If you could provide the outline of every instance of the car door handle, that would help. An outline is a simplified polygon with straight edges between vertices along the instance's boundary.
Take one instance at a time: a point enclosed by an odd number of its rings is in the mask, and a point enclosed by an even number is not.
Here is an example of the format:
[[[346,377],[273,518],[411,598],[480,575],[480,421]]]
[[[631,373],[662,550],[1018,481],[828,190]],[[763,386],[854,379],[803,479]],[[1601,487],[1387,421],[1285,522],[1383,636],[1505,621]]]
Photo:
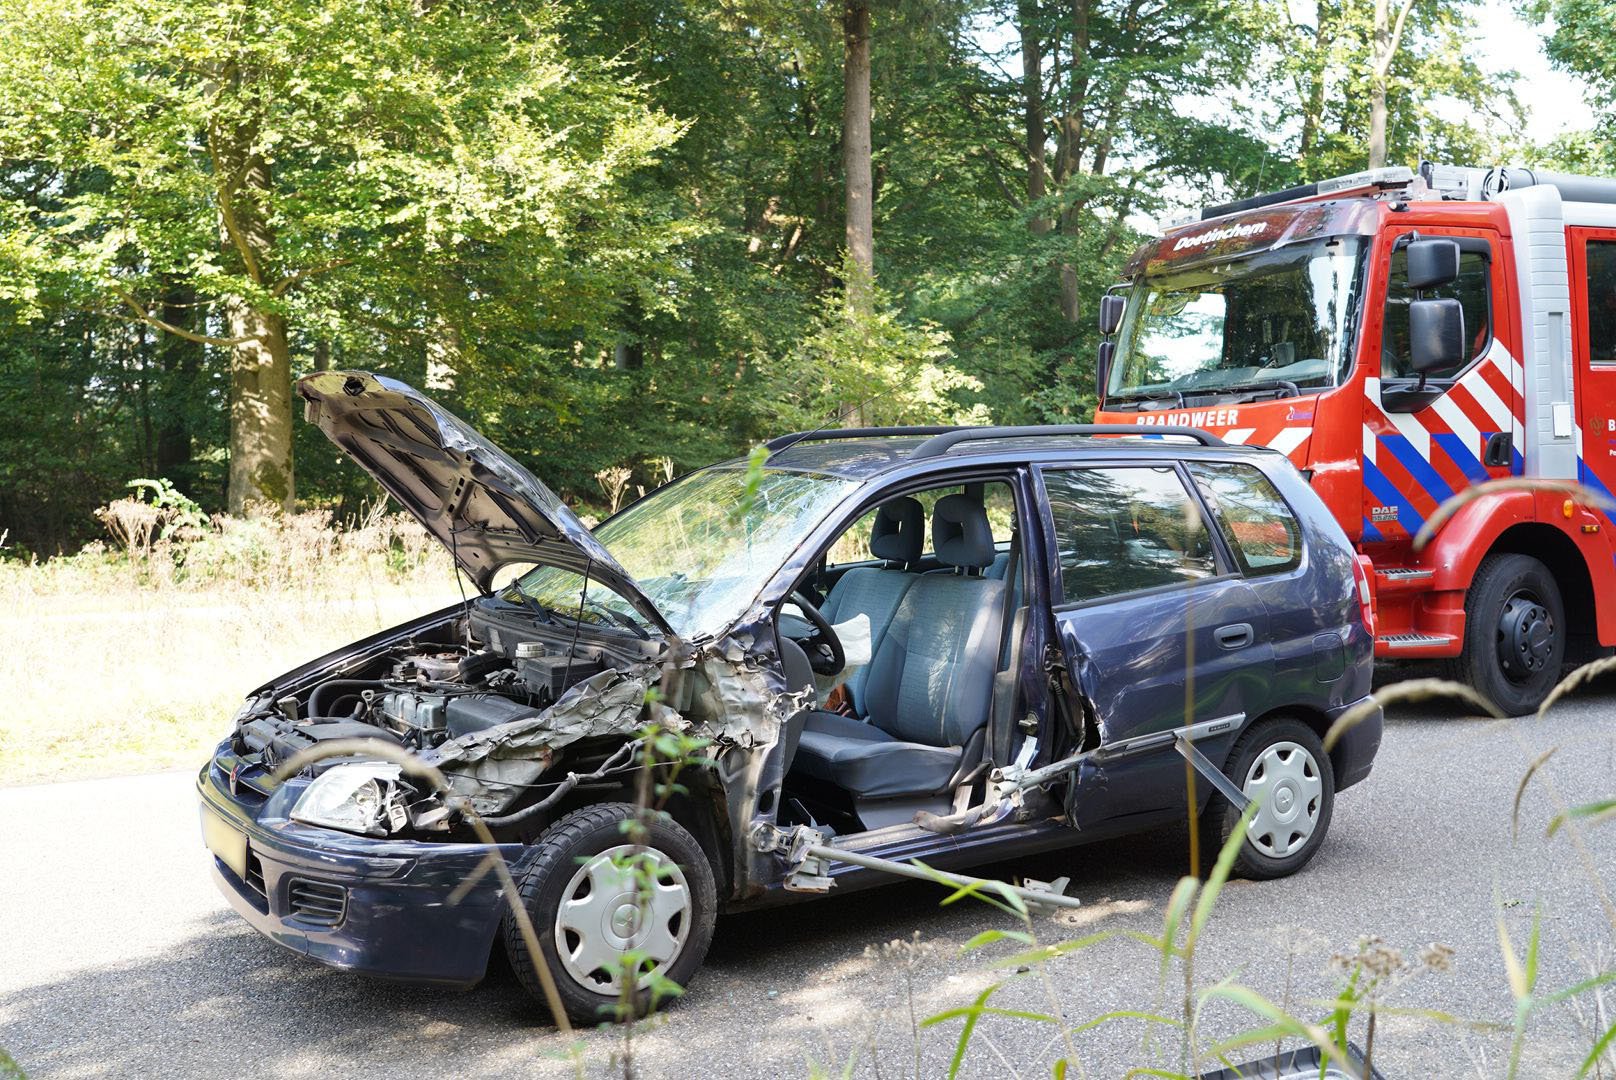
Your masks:
[[[1215,639],[1222,648],[1231,650],[1242,648],[1252,643],[1255,637],[1253,627],[1248,623],[1236,623],[1217,628],[1214,632]]]

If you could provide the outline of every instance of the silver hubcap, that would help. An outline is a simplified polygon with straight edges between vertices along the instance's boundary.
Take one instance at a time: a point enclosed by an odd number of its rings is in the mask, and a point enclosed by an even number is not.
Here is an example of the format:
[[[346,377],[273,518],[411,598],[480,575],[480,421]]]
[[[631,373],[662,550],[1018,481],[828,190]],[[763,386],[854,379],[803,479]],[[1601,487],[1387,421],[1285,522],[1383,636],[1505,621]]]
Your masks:
[[[654,849],[620,845],[594,856],[579,867],[564,890],[554,925],[556,950],[566,974],[584,988],[607,996],[622,992],[621,960],[626,951],[641,953],[645,969],[637,981],[638,988],[646,985],[654,973],[672,963],[684,949],[691,921],[691,893],[679,866]]]
[[[1247,829],[1248,840],[1263,854],[1273,858],[1283,858],[1305,845],[1317,826],[1322,800],[1323,785],[1318,765],[1307,749],[1293,742],[1285,741],[1268,746],[1251,766],[1241,790],[1260,806]]]

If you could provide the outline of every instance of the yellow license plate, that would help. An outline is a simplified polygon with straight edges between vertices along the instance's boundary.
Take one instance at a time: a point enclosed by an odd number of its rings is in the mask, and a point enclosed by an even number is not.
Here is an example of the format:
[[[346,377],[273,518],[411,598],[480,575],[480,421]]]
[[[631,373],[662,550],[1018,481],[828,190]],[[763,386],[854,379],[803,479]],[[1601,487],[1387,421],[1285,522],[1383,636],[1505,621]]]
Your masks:
[[[206,847],[242,880],[246,878],[247,840],[245,834],[234,828],[224,820],[204,807],[201,811],[201,826]]]

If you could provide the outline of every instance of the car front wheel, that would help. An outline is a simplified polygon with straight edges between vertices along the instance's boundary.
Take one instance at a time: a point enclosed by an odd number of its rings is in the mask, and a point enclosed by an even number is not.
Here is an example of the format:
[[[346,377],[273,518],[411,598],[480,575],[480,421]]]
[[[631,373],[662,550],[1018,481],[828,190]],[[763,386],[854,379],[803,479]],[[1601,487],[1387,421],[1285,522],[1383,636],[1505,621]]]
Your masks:
[[[1333,771],[1318,735],[1306,724],[1291,718],[1273,718],[1256,723],[1237,740],[1225,772],[1259,808],[1248,825],[1233,868],[1233,876],[1254,879],[1270,879],[1294,874],[1311,860],[1325,838],[1332,814],[1335,791]],[[1242,814],[1226,800],[1214,795],[1203,816],[1203,857],[1210,865],[1239,822]]]
[[[545,963],[569,1018],[583,1024],[644,1016],[655,1003],[661,979],[683,987],[702,963],[715,927],[716,891],[711,866],[696,840],[681,826],[665,816],[651,822],[645,844],[636,848],[622,828],[637,812],[628,803],[605,803],[579,809],[558,820],[524,853],[512,870],[520,898],[534,927]],[[509,959],[524,988],[542,1004],[546,999],[542,980],[515,918],[506,917],[504,936]]]

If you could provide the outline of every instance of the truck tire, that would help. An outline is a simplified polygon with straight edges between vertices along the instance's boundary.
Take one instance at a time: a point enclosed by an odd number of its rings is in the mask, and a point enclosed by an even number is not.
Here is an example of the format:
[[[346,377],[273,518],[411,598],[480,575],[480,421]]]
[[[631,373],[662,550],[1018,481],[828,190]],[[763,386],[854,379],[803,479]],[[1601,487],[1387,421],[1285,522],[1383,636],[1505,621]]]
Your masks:
[[[621,827],[637,813],[631,804],[616,802],[583,807],[557,820],[520,856],[512,871],[519,897],[533,924],[543,956],[533,959],[515,918],[506,915],[503,937],[510,962],[521,984],[542,1006],[547,1001],[535,962],[547,965],[568,1017],[579,1025],[640,1018],[656,1004],[650,971],[683,987],[703,962],[714,928],[717,903],[712,867],[697,841],[682,826],[663,815],[651,824],[642,854],[646,874],[638,875],[623,862],[634,858],[635,850]],[[624,1002],[624,972],[611,966],[626,949],[642,951],[651,963]],[[655,869],[648,900],[642,895]]]
[[[1300,870],[1313,858],[1325,838],[1332,817],[1335,787],[1332,765],[1315,730],[1298,719],[1275,717],[1256,722],[1241,735],[1231,752],[1225,773],[1249,798],[1263,800],[1233,865],[1231,876],[1257,880],[1285,877]],[[1201,817],[1203,872],[1210,869],[1242,815],[1224,796],[1214,793]]]
[[[1465,596],[1466,621],[1461,655],[1450,663],[1450,676],[1472,687],[1507,716],[1523,716],[1537,709],[1559,680],[1567,655],[1567,631],[1562,600],[1557,583],[1543,563],[1527,555],[1500,552],[1483,559]]]

